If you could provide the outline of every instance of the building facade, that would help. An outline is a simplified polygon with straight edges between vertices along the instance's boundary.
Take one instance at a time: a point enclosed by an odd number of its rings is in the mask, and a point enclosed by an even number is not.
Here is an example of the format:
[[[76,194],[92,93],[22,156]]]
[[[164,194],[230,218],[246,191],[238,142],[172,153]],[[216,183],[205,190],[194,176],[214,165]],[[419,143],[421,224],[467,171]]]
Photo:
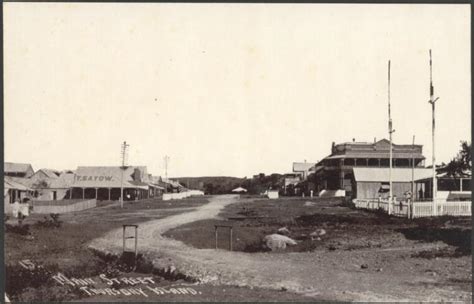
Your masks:
[[[95,198],[99,200],[119,200],[121,195],[121,186],[124,190],[124,200],[135,200],[153,197],[162,194],[162,187],[154,184],[150,179],[145,166],[129,166],[123,168],[117,166],[101,167],[92,166],[90,167],[78,167],[76,171],[74,182],[71,187],[70,198],[89,199]]]
[[[352,192],[354,176],[353,168],[389,168],[390,164],[390,143],[386,138],[372,143],[355,141],[338,144],[333,143],[331,150],[331,154],[316,164],[314,178],[319,192],[324,189],[331,190],[345,190],[348,197]],[[392,144],[392,168],[410,168],[413,166],[416,168],[423,168],[425,158],[422,154],[422,145],[402,145]]]

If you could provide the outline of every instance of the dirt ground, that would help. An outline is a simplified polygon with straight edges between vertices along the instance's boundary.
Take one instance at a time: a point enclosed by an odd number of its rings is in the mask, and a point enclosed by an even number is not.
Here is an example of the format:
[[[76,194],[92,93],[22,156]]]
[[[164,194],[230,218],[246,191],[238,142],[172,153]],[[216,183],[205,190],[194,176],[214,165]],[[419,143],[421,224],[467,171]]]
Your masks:
[[[12,302],[40,301],[47,302],[59,301],[94,302],[167,302],[171,301],[186,302],[268,301],[307,301],[307,297],[286,292],[255,288],[245,288],[230,286],[218,286],[210,284],[196,284],[161,273],[154,273],[150,268],[145,266],[135,270],[125,269],[117,263],[94,253],[88,248],[88,244],[94,239],[102,236],[114,229],[121,229],[123,224],[139,224],[139,228],[145,222],[192,211],[208,202],[208,197],[201,197],[172,201],[148,200],[125,203],[123,210],[117,202],[98,202],[98,208],[72,213],[60,215],[58,220],[62,222],[59,228],[39,226],[38,222],[52,219],[47,215],[33,214],[25,220],[23,224],[29,226],[29,234],[25,235],[10,231],[5,232],[6,292]],[[152,276],[157,283],[153,287],[163,287],[165,292],[158,294],[147,290],[147,297],[140,295],[91,295],[70,286],[62,286],[51,278],[60,271],[68,277],[97,279],[99,274],[118,276],[137,277],[147,275]],[[190,285],[198,294],[175,294],[171,292],[172,288],[182,288]],[[41,270],[29,271],[18,264],[28,259]],[[6,221],[10,227],[17,227],[17,221],[11,218]],[[111,287],[103,284],[96,284],[92,287],[98,288]]]
[[[212,199],[210,203],[190,212],[149,222],[141,226],[144,239],[141,244],[141,249],[146,257],[159,269],[172,269],[177,273],[204,283],[289,291],[313,298],[346,301],[471,301],[471,285],[470,220],[451,218],[428,219],[412,221],[351,209],[334,200],[294,200],[282,199],[274,201],[245,199],[239,199],[233,196],[220,196]],[[284,252],[262,252],[258,246],[260,237],[285,225],[299,242],[296,247]],[[227,223],[231,220],[235,227],[236,251],[214,250],[214,221],[207,220],[216,218]],[[116,239],[120,236],[118,230],[92,242],[91,247],[102,252],[117,253]],[[327,233],[319,240],[309,240],[308,233],[322,227]],[[188,244],[162,236],[167,231],[169,236],[182,240]]]
[[[471,284],[470,219],[444,218],[410,221],[352,209],[342,205],[339,200],[317,199],[290,199],[268,200],[231,196],[209,197],[168,202],[158,201],[145,201],[126,204],[124,209],[110,202],[102,203],[102,207],[61,216],[62,225],[59,229],[39,227],[35,224],[44,217],[37,214],[28,218],[25,224],[30,224],[30,237],[6,232],[7,294],[14,289],[8,281],[22,280],[21,297],[12,297],[19,300],[128,301],[325,301],[330,300],[353,301],[471,301]],[[191,281],[198,294],[148,293],[148,297],[136,295],[115,295],[85,296],[83,292],[63,288],[50,279],[50,272],[24,276],[17,263],[24,259],[31,259],[36,263],[43,264],[53,273],[57,271],[76,277],[96,277],[101,273],[131,276],[152,275],[161,287],[169,289],[173,286],[188,286]],[[146,263],[134,271],[120,269],[111,257],[122,252],[122,224],[139,223],[139,253]],[[290,236],[299,241],[297,245],[280,252],[265,252],[260,245],[260,237],[284,226],[290,230]],[[227,251],[228,234],[219,231],[219,250],[215,251],[214,223],[233,223],[234,252]],[[327,232],[318,241],[307,236],[319,227]]]

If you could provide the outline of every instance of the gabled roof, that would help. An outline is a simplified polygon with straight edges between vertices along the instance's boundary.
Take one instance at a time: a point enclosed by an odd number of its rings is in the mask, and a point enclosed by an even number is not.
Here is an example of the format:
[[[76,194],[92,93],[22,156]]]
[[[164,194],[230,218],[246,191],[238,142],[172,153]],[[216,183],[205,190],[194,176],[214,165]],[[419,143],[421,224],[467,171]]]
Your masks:
[[[360,167],[356,167],[352,169],[354,174],[354,178],[356,182],[389,182],[390,168],[374,168]],[[392,182],[412,182],[412,168],[392,168]],[[417,180],[430,177],[432,173],[432,169],[422,168],[415,168],[414,173],[414,179]]]
[[[33,170],[31,164],[23,163],[17,163],[5,162],[4,165],[4,172],[28,172],[29,170]]]
[[[311,167],[315,166],[316,163],[312,162],[293,162],[293,172],[305,172],[310,170],[311,168]]]
[[[58,178],[60,176],[60,172],[52,169],[48,169],[42,168],[44,169],[39,169],[35,174],[41,171],[42,172],[49,178]]]
[[[60,189],[69,188],[74,184],[75,178],[75,174],[67,173],[62,173],[58,178],[54,178],[50,179],[47,180],[49,187],[50,188]]]
[[[169,179],[165,178],[162,178],[162,182],[170,185],[174,187],[180,188],[183,187],[179,182]]]
[[[5,189],[13,189],[23,191],[28,191],[32,190],[30,187],[19,182],[13,178],[6,176],[4,178],[4,185]]]

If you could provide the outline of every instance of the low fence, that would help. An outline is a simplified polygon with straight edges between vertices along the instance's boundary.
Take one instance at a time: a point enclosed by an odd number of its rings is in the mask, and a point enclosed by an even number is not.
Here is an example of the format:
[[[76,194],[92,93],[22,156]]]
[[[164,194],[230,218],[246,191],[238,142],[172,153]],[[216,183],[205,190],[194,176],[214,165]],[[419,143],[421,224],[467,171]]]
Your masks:
[[[204,192],[197,190],[190,190],[188,191],[176,193],[163,193],[162,200],[166,201],[171,200],[181,199],[186,198],[192,196],[200,196],[204,195]]]
[[[443,216],[447,215],[452,216],[470,216],[472,215],[471,211],[472,201],[452,201],[440,200],[436,202],[436,209],[433,208],[433,201],[414,202],[410,203],[406,201],[397,201],[392,204],[392,215],[413,218],[437,216]],[[354,199],[353,202],[356,208],[374,210],[381,210],[388,213],[388,200],[380,199]]]
[[[64,213],[81,211],[84,210],[96,207],[97,203],[96,199],[92,199],[88,200],[72,200],[50,201],[33,201],[32,204],[33,208],[32,212],[38,214]]]

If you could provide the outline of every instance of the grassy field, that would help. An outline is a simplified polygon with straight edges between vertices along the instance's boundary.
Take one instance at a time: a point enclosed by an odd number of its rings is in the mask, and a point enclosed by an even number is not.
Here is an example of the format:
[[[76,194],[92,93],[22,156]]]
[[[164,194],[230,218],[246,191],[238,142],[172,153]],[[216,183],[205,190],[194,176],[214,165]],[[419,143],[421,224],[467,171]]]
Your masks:
[[[317,250],[347,250],[377,248],[390,248],[404,246],[411,240],[429,243],[439,241],[450,245],[451,254],[455,256],[471,254],[471,218],[463,218],[442,217],[434,218],[424,218],[413,220],[388,216],[383,213],[369,212],[348,208],[341,199],[318,199],[285,198],[277,200],[256,199],[246,203],[230,205],[220,214],[221,220],[208,220],[191,223],[169,231],[165,235],[182,241],[197,248],[215,248],[214,224],[226,225],[231,224],[233,228],[233,249],[237,251],[254,252],[266,250],[261,245],[261,241],[265,235],[276,233],[279,228],[286,227],[290,232],[289,236],[298,241],[298,245],[289,247],[284,252],[305,252]],[[218,242],[222,248],[229,248],[229,232],[224,229],[218,233]],[[309,235],[318,229],[322,229],[327,233],[317,238]],[[193,233],[200,230],[199,234]]]
[[[355,263],[370,264],[368,271],[387,271],[426,276],[427,272],[437,274],[437,284],[449,284],[461,290],[469,290],[472,279],[470,275],[471,239],[471,218],[442,218],[411,220],[389,217],[384,214],[351,209],[338,199],[321,199],[283,198],[276,200],[247,197],[237,204],[228,205],[219,215],[220,219],[194,222],[169,231],[165,234],[197,248],[215,248],[214,224],[233,224],[234,250],[252,253],[263,251],[261,240],[266,234],[275,233],[279,228],[287,227],[290,232],[289,236],[299,243],[279,252],[269,252],[269,254],[285,254],[289,252],[315,253],[317,260],[328,265],[332,263],[347,263],[348,267]],[[189,211],[208,202],[207,197],[170,201],[148,200],[126,203],[123,209],[115,202],[101,202],[97,208],[74,213],[59,215],[60,227],[55,227],[56,222],[44,215],[31,215],[23,224],[29,226],[29,234],[22,235],[10,225],[5,236],[6,290],[12,300],[25,301],[182,301],[304,301],[310,300],[302,295],[272,290],[241,288],[229,286],[213,286],[204,284],[193,287],[200,294],[190,295],[179,295],[168,293],[159,295],[151,294],[147,297],[132,295],[113,296],[109,295],[88,296],[76,288],[58,285],[52,278],[53,273],[61,272],[69,277],[98,279],[99,274],[110,276],[152,276],[159,286],[169,287],[190,282],[168,278],[160,273],[151,273],[150,266],[143,262],[135,271],[131,271],[116,261],[98,257],[87,248],[87,244],[93,239],[125,224],[136,224]],[[44,267],[32,272],[20,267],[19,262],[26,259]],[[219,233],[219,248],[228,248],[228,232],[222,229]],[[317,229],[324,229],[326,233],[318,239],[309,237]],[[425,249],[414,249],[425,245],[429,246]],[[9,225],[16,223],[10,219]]]
[[[45,274],[38,274],[38,278],[45,280],[47,287],[37,286],[33,280],[28,280],[29,273],[22,271],[22,267],[18,263],[22,260],[28,259],[52,272],[59,271],[77,277],[93,276],[107,270],[108,266],[105,262],[87,249],[87,244],[93,239],[109,231],[120,227],[124,224],[134,224],[183,212],[206,203],[207,198],[189,198],[182,200],[166,202],[158,200],[146,200],[135,202],[127,202],[122,209],[119,204],[111,202],[101,202],[99,207],[79,212],[59,215],[60,227],[54,227],[52,219],[46,215],[33,214],[24,221],[23,226],[29,226],[29,232],[26,236],[15,232],[16,221],[11,219],[6,222],[12,229],[7,229],[5,236],[5,259],[7,283],[6,290],[13,300],[30,300],[38,297],[42,300],[55,300],[54,285],[49,276],[46,279]],[[52,223],[49,226],[41,223]]]
[[[12,301],[80,301],[105,302],[128,301],[245,301],[279,300],[304,301],[306,297],[260,289],[250,289],[204,285],[193,287],[200,294],[194,295],[178,295],[170,293],[157,295],[149,292],[147,297],[137,295],[121,296],[102,295],[98,296],[89,296],[76,288],[58,285],[51,277],[59,271],[68,277],[83,278],[89,277],[99,282],[98,275],[137,277],[146,274],[152,276],[158,285],[165,288],[181,284],[185,287],[187,282],[166,279],[159,274],[152,274],[145,264],[132,272],[115,261],[106,261],[87,249],[87,244],[93,239],[125,224],[135,224],[189,211],[208,202],[207,197],[171,201],[149,200],[125,203],[123,210],[116,202],[99,202],[97,208],[73,213],[59,215],[60,227],[54,227],[54,222],[49,216],[33,214],[24,221],[23,226],[29,226],[29,234],[21,235],[16,228],[17,222],[11,218],[7,221],[10,231],[5,234],[6,291]],[[27,259],[40,266],[34,271],[28,271],[18,263]],[[99,284],[96,288],[107,287]]]

